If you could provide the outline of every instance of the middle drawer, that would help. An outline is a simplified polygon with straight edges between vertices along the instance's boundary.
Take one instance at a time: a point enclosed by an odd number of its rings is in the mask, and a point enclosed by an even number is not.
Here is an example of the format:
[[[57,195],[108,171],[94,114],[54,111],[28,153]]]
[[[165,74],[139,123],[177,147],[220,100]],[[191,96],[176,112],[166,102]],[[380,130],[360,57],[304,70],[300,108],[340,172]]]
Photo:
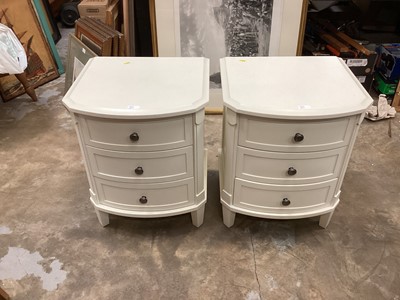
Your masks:
[[[150,152],[122,152],[105,150],[87,146],[90,166],[94,176],[105,179],[136,183],[150,183],[174,181],[194,176],[193,175],[193,147],[187,147],[173,150]]]
[[[302,153],[285,153],[261,151],[242,147],[238,147],[237,160],[236,177],[243,179],[261,183],[284,184],[303,184],[323,181],[333,179],[338,177],[345,157],[347,147],[339,148],[325,151]]]

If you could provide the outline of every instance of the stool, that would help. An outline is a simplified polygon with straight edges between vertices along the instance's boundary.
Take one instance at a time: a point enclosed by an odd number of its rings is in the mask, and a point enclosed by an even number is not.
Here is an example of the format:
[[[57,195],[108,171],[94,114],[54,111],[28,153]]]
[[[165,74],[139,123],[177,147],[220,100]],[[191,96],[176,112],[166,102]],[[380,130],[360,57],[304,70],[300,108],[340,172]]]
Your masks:
[[[18,74],[14,74],[19,81],[20,81],[24,88],[26,92],[35,103],[38,99],[36,95],[35,91],[33,87],[29,85],[25,72]],[[1,74],[0,77],[7,76],[9,75],[7,74]]]

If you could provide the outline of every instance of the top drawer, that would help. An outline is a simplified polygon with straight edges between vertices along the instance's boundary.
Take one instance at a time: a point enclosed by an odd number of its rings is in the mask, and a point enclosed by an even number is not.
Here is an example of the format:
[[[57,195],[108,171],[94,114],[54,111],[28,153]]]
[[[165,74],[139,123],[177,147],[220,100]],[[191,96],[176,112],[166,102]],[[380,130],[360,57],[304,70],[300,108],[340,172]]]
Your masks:
[[[76,115],[85,144],[105,149],[127,151],[140,151],[163,150],[178,148],[187,146],[192,144],[192,115],[171,118],[135,121],[131,120],[117,120],[102,118],[89,117],[80,115]]]
[[[299,152],[325,150],[346,146],[349,142],[353,133],[354,126],[359,117],[358,115],[349,117],[333,119],[323,120],[304,121],[300,120],[281,120],[253,117],[241,115],[239,122],[239,145],[251,148],[263,150],[293,152]]]

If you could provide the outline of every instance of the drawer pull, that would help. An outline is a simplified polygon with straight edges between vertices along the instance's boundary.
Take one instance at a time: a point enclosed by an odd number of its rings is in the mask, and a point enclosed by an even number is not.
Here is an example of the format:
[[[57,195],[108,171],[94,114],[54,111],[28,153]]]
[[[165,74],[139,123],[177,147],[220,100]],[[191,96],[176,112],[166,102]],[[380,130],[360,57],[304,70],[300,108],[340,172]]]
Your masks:
[[[299,133],[296,133],[294,136],[294,141],[296,142],[300,142],[304,140],[304,138],[303,134]]]
[[[288,198],[284,198],[282,201],[282,205],[285,206],[289,206],[291,202],[290,201]]]
[[[138,175],[142,175],[144,172],[143,168],[142,167],[138,167],[135,169],[135,173]]]
[[[288,175],[292,176],[296,174],[297,172],[297,170],[295,168],[291,167],[289,167],[287,172],[288,174]]]
[[[142,204],[146,204],[148,201],[146,196],[142,196],[139,200],[140,203]]]
[[[137,142],[139,140],[139,136],[138,133],[135,132],[130,135],[130,140],[134,142]]]

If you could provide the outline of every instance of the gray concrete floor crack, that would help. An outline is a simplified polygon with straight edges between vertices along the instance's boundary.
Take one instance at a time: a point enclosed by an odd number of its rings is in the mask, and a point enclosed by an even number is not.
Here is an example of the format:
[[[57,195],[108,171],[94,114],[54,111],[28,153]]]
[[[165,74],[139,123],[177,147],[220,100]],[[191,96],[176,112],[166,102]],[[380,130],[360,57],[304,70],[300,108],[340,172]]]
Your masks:
[[[252,247],[253,259],[254,267],[254,271],[255,275],[258,285],[260,299],[262,299],[261,287],[260,284],[257,271],[257,265],[255,255],[255,253],[253,239],[252,235],[250,234],[251,243]]]

